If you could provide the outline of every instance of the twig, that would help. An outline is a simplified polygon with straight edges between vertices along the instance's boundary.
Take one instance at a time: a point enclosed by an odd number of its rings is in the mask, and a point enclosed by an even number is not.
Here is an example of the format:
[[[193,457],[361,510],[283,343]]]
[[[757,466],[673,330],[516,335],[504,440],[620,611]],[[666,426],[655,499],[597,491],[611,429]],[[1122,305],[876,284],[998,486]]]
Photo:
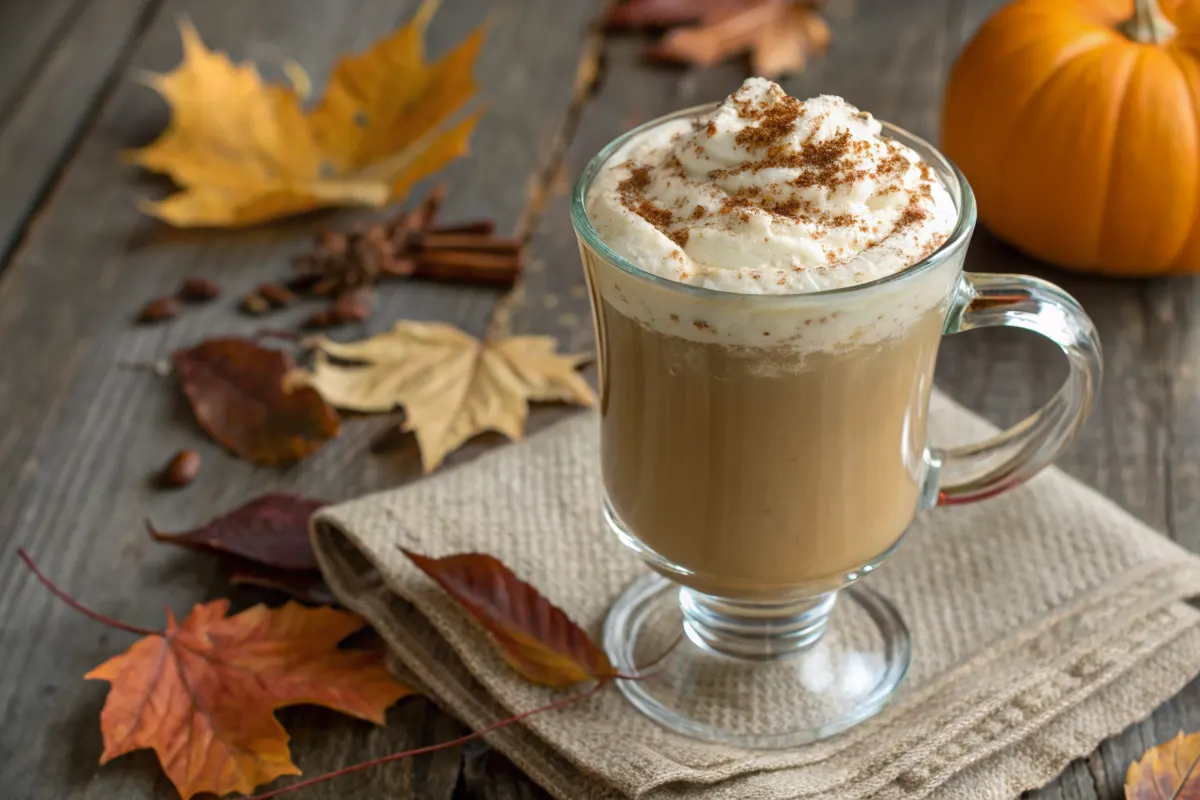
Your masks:
[[[30,555],[25,549],[21,548],[18,552],[19,557],[38,579],[50,592],[76,610],[91,618],[108,626],[139,635],[160,635],[161,632],[132,625],[116,620],[91,609],[74,599],[41,572]]]
[[[134,370],[143,370],[151,372],[161,377],[165,377],[171,374],[172,369],[168,359],[157,359],[152,361],[123,360],[118,362],[118,365],[124,368]]]
[[[607,686],[610,680],[600,681],[584,693],[560,699],[552,703],[521,713],[455,739],[433,745],[401,752],[353,765],[289,785],[285,787],[249,797],[244,800],[265,800],[351,773],[405,758],[426,754],[457,746],[482,737],[490,733],[538,714],[563,708],[584,700],[594,695]]]

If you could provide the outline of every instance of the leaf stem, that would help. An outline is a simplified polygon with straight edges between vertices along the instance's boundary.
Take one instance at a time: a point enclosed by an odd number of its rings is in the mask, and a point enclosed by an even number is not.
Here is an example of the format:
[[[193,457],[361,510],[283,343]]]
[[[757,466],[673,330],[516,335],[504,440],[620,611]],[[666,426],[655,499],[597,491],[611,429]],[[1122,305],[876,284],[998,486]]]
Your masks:
[[[1178,800],[1184,789],[1188,787],[1189,780],[1195,770],[1200,763],[1200,754],[1191,763],[1187,771],[1182,777],[1179,786],[1172,794],[1170,800]]]
[[[243,800],[266,800],[348,774],[401,759],[425,754],[451,748],[482,737],[490,733],[538,714],[563,708],[584,700],[599,692],[609,684],[611,680],[601,680],[585,692],[560,699],[551,703],[521,713],[452,740],[433,745],[401,752],[353,765],[298,782],[282,788],[251,796]]]
[[[41,572],[26,549],[22,548],[17,551],[20,558],[35,576],[51,593],[76,610],[89,617],[110,627],[145,636],[161,635],[161,632],[128,624],[102,614],[87,607],[69,595]]]
[[[632,674],[616,673],[613,678],[630,681],[641,681],[653,676],[652,670],[668,657],[682,641],[684,637],[682,630],[667,648],[661,653],[645,664],[635,666],[636,672]]]

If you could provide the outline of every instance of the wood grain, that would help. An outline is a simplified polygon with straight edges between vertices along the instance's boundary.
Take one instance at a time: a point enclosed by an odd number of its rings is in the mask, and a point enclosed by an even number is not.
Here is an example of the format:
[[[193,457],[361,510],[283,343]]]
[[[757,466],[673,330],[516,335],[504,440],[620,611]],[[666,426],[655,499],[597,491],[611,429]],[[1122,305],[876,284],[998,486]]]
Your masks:
[[[0,554],[0,780],[5,798],[168,798],[175,795],[148,753],[137,753],[100,768],[98,716],[106,688],[81,679],[84,671],[132,643],[127,635],[103,629],[49,597],[18,564],[14,549],[24,545],[63,586],[107,613],[149,626],[162,625],[164,606],[182,614],[201,599],[226,595],[242,604],[275,596],[228,588],[210,559],[151,543],[139,522],[145,515],[171,527],[194,524],[265,490],[285,489],[339,499],[395,484],[420,473],[414,445],[384,458],[367,454],[367,442],[383,421],[348,422],[345,436],[290,470],[260,469],[234,459],[203,437],[171,381],[121,364],[152,360],[210,335],[253,332],[264,324],[235,312],[237,296],[265,280],[288,275],[288,258],[308,245],[313,218],[237,232],[175,232],[135,211],[136,200],[166,192],[166,184],[118,163],[117,152],[153,139],[167,118],[162,103],[134,78],[142,70],[165,71],[179,61],[178,19],[189,16],[210,46],[269,65],[285,55],[298,59],[320,87],[338,53],[363,48],[411,15],[416,0],[196,0],[163,3],[146,21],[142,35],[116,36],[117,18],[137,23],[134,0],[97,0],[79,5],[82,21],[117,50],[108,68],[91,55],[62,104],[95,102],[65,163],[30,164],[33,186],[55,183],[33,214],[19,213],[21,238],[0,278],[0,334],[9,355],[0,360],[0,401],[7,422],[0,430]],[[571,103],[575,76],[560,65],[575,63],[598,3],[551,0],[444,3],[430,30],[430,53],[442,52],[487,18],[493,26],[478,69],[489,110],[474,136],[476,156],[454,165],[439,176],[450,185],[446,219],[488,216],[511,233],[525,216],[530,184],[542,173]],[[461,727],[426,701],[413,698],[393,708],[383,730],[312,708],[285,712],[296,760],[308,775],[459,734]],[[348,337],[385,327],[397,317],[451,320],[476,334],[483,333],[497,295],[491,291],[413,283],[381,291],[381,307],[369,324],[340,334]],[[459,781],[460,754],[446,751],[306,791],[306,798],[368,797],[451,798]],[[224,287],[225,297],[157,328],[133,326],[132,315],[150,298],[172,292],[187,275],[205,275]],[[148,479],[170,453],[183,446],[199,449],[207,467],[187,490],[161,494]],[[22,101],[32,119],[0,127],[0,143],[24,140],[31,125],[56,123],[59,106],[29,94]],[[272,326],[297,322],[313,309],[299,309],[270,320]],[[370,212],[318,216],[334,223],[373,216]]]
[[[168,70],[180,57],[176,21],[188,14],[211,46],[263,62],[269,76],[283,54],[298,59],[320,87],[337,53],[362,48],[410,15],[417,0],[305,0],[301,14],[294,0],[21,0],[0,5],[0,230],[0,339],[8,346],[0,364],[0,481],[0,784],[12,798],[167,798],[176,796],[148,753],[136,753],[99,769],[98,716],[105,688],[80,680],[87,669],[130,644],[124,634],[99,628],[48,597],[11,555],[19,545],[31,549],[48,573],[106,613],[143,625],[160,625],[164,605],[182,614],[200,600],[227,594],[243,605],[273,595],[228,588],[210,559],[151,543],[139,523],[147,515],[165,527],[187,527],[263,491],[278,489],[342,499],[417,477],[419,457],[411,441],[386,457],[365,454],[384,420],[351,420],[341,438],[292,470],[263,470],[233,459],[203,437],[170,381],[120,364],[154,359],[216,333],[249,333],[262,325],[234,312],[235,296],[286,272],[289,256],[306,246],[313,218],[242,232],[176,232],[138,215],[135,200],[164,193],[167,185],[116,163],[117,151],[149,141],[162,127],[166,109],[134,79],[139,70]],[[431,51],[441,52],[486,18],[494,25],[479,69],[489,109],[474,138],[475,156],[448,168],[447,219],[491,216],[502,230],[529,236],[530,268],[510,313],[513,330],[555,334],[571,350],[590,346],[591,328],[569,216],[569,185],[590,157],[619,132],[670,110],[723,97],[745,76],[743,63],[699,71],[647,66],[640,57],[649,39],[634,35],[598,41],[588,27],[605,0],[447,0],[430,28]],[[1033,273],[1056,281],[1081,300],[1100,326],[1109,368],[1097,411],[1062,466],[1188,547],[1200,550],[1200,376],[1200,286],[1193,280],[1118,282],[1063,274],[1040,266],[980,229],[969,253],[970,270]],[[784,84],[793,94],[835,93],[935,141],[945,74],[964,41],[1004,0],[837,0],[826,4],[835,39],[827,56]],[[938,383],[997,423],[1012,423],[1049,396],[1065,374],[1060,355],[1038,338],[1004,330],[950,337],[939,360]],[[484,743],[474,744],[364,773],[306,791],[305,798],[373,797],[520,800],[547,796]],[[460,734],[460,724],[416,697],[393,708],[381,730],[317,709],[290,709],[282,713],[298,764],[309,774]],[[1030,797],[1040,800],[1118,800],[1127,764],[1149,746],[1200,724],[1200,680]],[[381,292],[380,309],[369,323],[339,334],[349,337],[384,328],[395,318],[450,320],[476,335],[484,332],[497,296],[494,291],[413,283]],[[196,273],[221,282],[227,296],[166,326],[140,329],[129,321],[140,305]],[[169,454],[184,446],[200,450],[207,467],[195,483],[177,494],[155,492],[148,478]],[[347,212],[317,217],[332,224],[374,215]],[[312,309],[295,309],[269,322],[294,324]],[[477,442],[450,460],[461,463],[487,446]],[[535,428],[563,413],[547,408],[533,417]]]
[[[120,74],[122,61],[146,26],[160,0],[108,0],[102,3],[73,0],[17,0],[0,4],[0,125],[0,175],[4,175],[4,191],[0,195],[0,266],[14,246],[28,220],[53,187],[61,165],[77,145],[96,112],[113,89],[114,77]]]

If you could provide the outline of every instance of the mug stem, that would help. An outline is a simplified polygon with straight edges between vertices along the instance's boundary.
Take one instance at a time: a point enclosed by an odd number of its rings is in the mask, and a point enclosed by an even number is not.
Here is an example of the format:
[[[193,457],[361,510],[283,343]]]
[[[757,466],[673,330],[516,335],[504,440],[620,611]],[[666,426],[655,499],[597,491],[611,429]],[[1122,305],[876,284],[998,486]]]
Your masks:
[[[837,599],[837,591],[831,591],[809,598],[776,602],[752,602],[733,600],[712,596],[684,587],[679,596],[684,632],[693,643],[708,651],[742,659],[765,660],[787,656],[809,647],[817,642],[825,631]]]

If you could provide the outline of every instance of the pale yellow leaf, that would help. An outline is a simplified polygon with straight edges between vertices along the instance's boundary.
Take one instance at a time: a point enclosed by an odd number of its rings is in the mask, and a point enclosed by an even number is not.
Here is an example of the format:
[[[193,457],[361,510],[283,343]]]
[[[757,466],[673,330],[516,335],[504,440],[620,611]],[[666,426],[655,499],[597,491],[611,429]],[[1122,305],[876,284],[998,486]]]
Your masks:
[[[319,337],[311,341],[318,354],[313,371],[293,373],[291,383],[312,385],[333,406],[360,412],[386,412],[402,405],[405,411],[404,430],[415,432],[426,472],[440,465],[445,456],[479,433],[492,430],[518,440],[523,434],[530,401],[558,401],[593,406],[596,396],[576,370],[589,356],[557,354],[555,339],[544,336],[518,336],[485,343],[448,324],[400,322],[391,330],[360,342],[338,343]]]

